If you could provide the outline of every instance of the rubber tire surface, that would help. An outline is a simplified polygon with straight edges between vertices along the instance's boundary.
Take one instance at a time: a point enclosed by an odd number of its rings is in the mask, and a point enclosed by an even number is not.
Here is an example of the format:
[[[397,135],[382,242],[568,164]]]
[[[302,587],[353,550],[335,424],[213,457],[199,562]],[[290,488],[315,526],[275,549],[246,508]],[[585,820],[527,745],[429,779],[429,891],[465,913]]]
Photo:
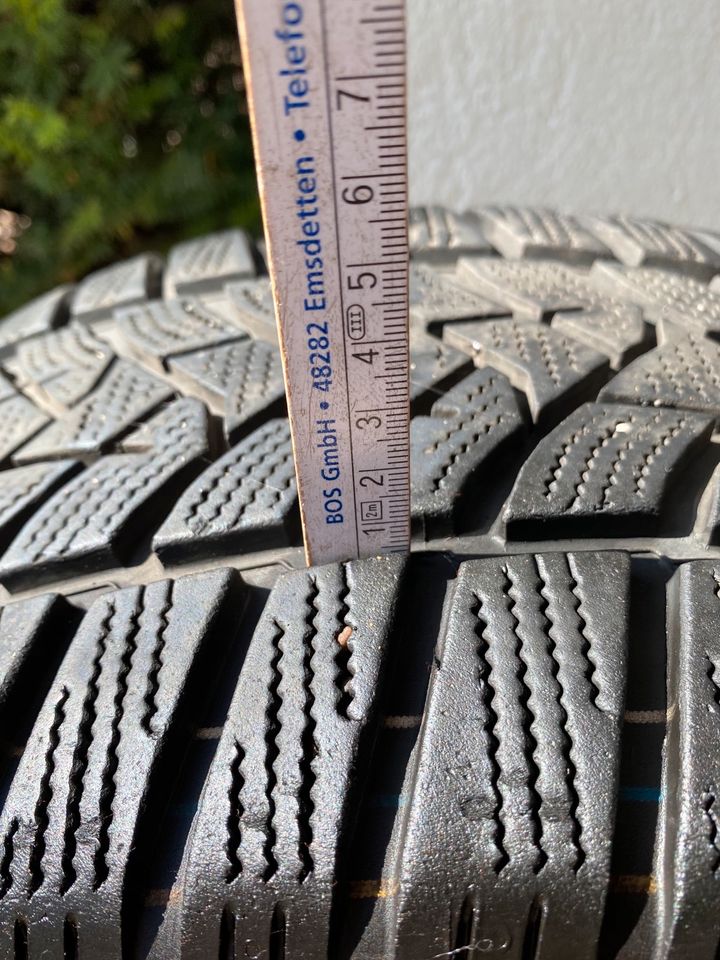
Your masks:
[[[714,958],[720,945],[720,506],[720,237],[622,217],[576,219],[542,210],[493,207],[472,215],[418,208],[411,216],[412,554],[304,569],[293,467],[269,288],[260,251],[238,230],[179,245],[166,258],[146,254],[50,293],[0,322],[0,709],[0,958],[207,958],[398,958]]]

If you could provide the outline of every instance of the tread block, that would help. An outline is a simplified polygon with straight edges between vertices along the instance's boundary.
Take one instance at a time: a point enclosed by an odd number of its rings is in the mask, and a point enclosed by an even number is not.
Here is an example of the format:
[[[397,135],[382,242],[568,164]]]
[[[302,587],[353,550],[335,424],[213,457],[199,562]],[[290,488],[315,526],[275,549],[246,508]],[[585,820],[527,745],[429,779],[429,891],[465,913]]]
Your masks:
[[[113,358],[112,352],[106,343],[97,338],[89,328],[79,323],[73,323],[68,326],[39,338],[32,339],[19,345],[14,356],[6,361],[4,366],[12,375],[20,388],[53,414],[62,413],[82,399],[94,388]]]
[[[577,218],[542,208],[503,206],[493,206],[481,210],[481,216],[485,233],[490,242],[503,256],[511,259],[528,258],[548,258],[561,259],[573,263],[590,263],[599,258],[611,256],[607,246],[597,237]]]
[[[114,439],[148,414],[161,403],[172,396],[171,388],[141,368],[125,360],[117,360],[99,385],[89,396],[61,418],[48,426],[35,438],[24,446],[15,456],[16,463],[24,463],[35,460],[70,457],[98,453]]]
[[[157,300],[120,311],[116,315],[117,321],[115,335],[122,350],[161,372],[165,369],[169,357],[247,337],[244,331],[216,314],[198,299],[185,299],[166,301]]]
[[[230,229],[187,241],[173,247],[169,254],[164,276],[163,294],[167,298],[218,290],[228,282],[254,276],[256,272],[251,240],[243,230]]]
[[[507,313],[507,309],[454,281],[454,274],[442,272],[426,264],[412,263],[409,276],[410,316],[412,324],[431,330],[441,327],[446,322],[483,317],[495,317]]]
[[[185,390],[194,393],[210,404],[215,411],[224,415],[225,429],[230,437],[239,437],[252,429],[259,419],[280,410],[284,403],[285,394],[280,354],[276,347],[262,340],[246,339],[173,358],[169,362],[169,373]]]
[[[43,649],[47,649],[46,641],[50,643],[57,642],[57,635],[48,633],[48,627],[52,628],[55,612],[63,602],[57,595],[46,595],[6,604],[0,610],[0,709],[4,708],[17,685],[25,676],[36,657],[43,655]],[[34,676],[37,683],[36,675],[31,671],[30,676]]]
[[[227,284],[221,289],[199,294],[191,299],[200,303],[218,317],[227,322],[230,327],[238,329],[246,336],[250,334],[243,317],[228,294],[228,288],[234,284]],[[243,281],[251,284],[256,282],[256,280]]]
[[[589,224],[594,233],[607,245],[617,259],[629,266],[641,266],[677,269],[686,274],[692,274],[702,279],[708,279],[720,271],[720,254],[704,243],[700,237],[692,232],[655,221],[638,219],[627,216],[616,216],[608,218],[591,218]]]
[[[445,329],[444,337],[447,342],[473,357],[476,366],[491,366],[506,376],[514,386],[526,393],[531,414],[536,422],[556,419],[580,397],[595,397],[600,386],[605,383],[609,369],[608,358],[585,345],[543,325],[512,318],[489,322],[472,322],[455,324]]]
[[[278,336],[274,303],[270,281],[265,276],[256,280],[228,284],[225,291],[231,303],[238,313],[238,320],[254,337],[278,345]]]
[[[397,960],[474,954],[473,944],[482,943],[484,952],[520,959],[594,958],[608,883],[620,760],[620,736],[624,704],[627,652],[629,561],[623,553],[530,554],[461,563],[448,611],[446,631],[437,652],[422,731],[416,779],[409,809],[397,907]]]
[[[0,350],[11,346],[28,338],[46,333],[65,322],[68,314],[68,304],[73,288],[69,285],[62,285],[55,288],[31,301],[27,304],[0,319]]]
[[[595,265],[592,272],[593,281],[614,296],[635,303],[643,308],[648,318],[660,323],[667,321],[677,324],[685,331],[690,325],[698,330],[720,330],[720,295],[714,292],[704,283],[690,276],[685,276],[665,270],[623,267],[616,264],[604,263]]]
[[[3,471],[0,486],[0,543],[6,545],[9,537],[14,536],[23,520],[31,514],[35,508],[80,469],[80,463],[69,460],[50,463],[39,463]]]
[[[71,303],[71,312],[72,316],[85,322],[98,320],[110,317],[115,308],[141,302],[159,295],[160,289],[160,278],[163,262],[157,254],[145,253],[90,274],[78,285]]]
[[[434,396],[442,395],[442,388],[462,377],[472,372],[472,364],[466,355],[430,335],[412,330],[410,337],[410,398],[412,403],[429,394]]]
[[[213,554],[217,549],[234,550],[267,549],[288,544],[300,532],[294,464],[288,420],[271,420],[229,451],[199,476],[180,498],[170,515],[154,537],[153,548],[165,560],[180,554]]]
[[[39,409],[27,397],[17,394],[4,396],[0,401],[0,462],[4,461],[15,451],[49,423],[49,416]]]
[[[132,452],[104,457],[62,488],[28,522],[0,561],[0,580],[7,582],[40,582],[55,575],[60,568],[67,574],[114,564],[146,534],[141,518],[162,491],[192,477],[197,469],[197,462],[209,453],[207,412],[202,404],[192,399],[182,399],[170,405],[139,430],[137,440],[130,438],[124,446]]]
[[[397,557],[382,557],[288,573],[274,587],[250,644],[237,688],[203,793],[186,854],[180,907],[178,955],[187,960],[205,960],[226,945],[227,956],[292,957],[301,960],[322,960],[334,954],[329,947],[331,903],[344,871],[344,855],[368,761],[368,735],[375,724],[384,663],[404,561]]]
[[[415,417],[411,422],[411,514],[414,526],[422,528],[426,539],[452,532],[465,512],[465,504],[480,487],[480,479],[501,453],[519,443],[524,437],[525,425],[510,384],[502,375],[491,370],[477,370],[457,384],[433,405],[430,416]]]
[[[492,249],[485,235],[480,217],[476,213],[468,212],[460,214],[440,206],[411,207],[409,217],[409,242],[411,257],[415,260],[439,263],[452,263],[457,257],[471,253],[491,253]]]
[[[578,268],[549,261],[511,262],[488,258],[474,258],[466,257],[459,262],[457,272],[458,280],[504,306],[518,316],[540,321],[559,311],[603,308],[605,304],[599,291],[592,283],[587,273]]]
[[[696,414],[661,409],[656,411],[625,405],[585,403],[539,443],[521,468],[504,515],[508,539],[544,539],[563,536],[639,536],[657,532],[662,519],[667,496],[673,484],[687,468],[693,456],[709,442],[714,421]]]
[[[720,345],[699,335],[689,334],[683,337],[670,340],[639,358],[608,383],[600,393],[599,400],[635,403],[645,406],[683,408],[720,416]]]
[[[676,960],[686,957],[714,960],[720,941],[720,919],[717,908],[717,887],[720,876],[720,839],[717,826],[720,815],[720,754],[718,734],[720,719],[720,567],[710,560],[685,563],[676,573],[670,589],[668,672],[668,703],[672,707],[664,760],[661,820],[663,831],[664,858],[657,872],[661,905],[654,956]]]
[[[167,788],[167,782],[153,782],[153,770],[172,753],[182,731],[188,688],[233,586],[234,575],[225,569],[207,574],[131,588],[104,595],[92,605],[75,636],[37,720],[0,818],[5,853],[0,884],[0,952],[12,956],[19,926],[28,958],[72,955],[100,960],[118,960],[127,953],[122,940],[129,931],[123,919],[127,900],[137,896],[141,885],[126,883],[140,832],[147,832],[146,807],[150,796]]]
[[[612,369],[620,369],[645,349],[648,344],[648,328],[645,323],[641,309],[632,305],[623,305],[600,310],[593,310],[574,313],[559,313],[552,318],[551,327],[558,332],[573,339],[586,344],[609,358]]]

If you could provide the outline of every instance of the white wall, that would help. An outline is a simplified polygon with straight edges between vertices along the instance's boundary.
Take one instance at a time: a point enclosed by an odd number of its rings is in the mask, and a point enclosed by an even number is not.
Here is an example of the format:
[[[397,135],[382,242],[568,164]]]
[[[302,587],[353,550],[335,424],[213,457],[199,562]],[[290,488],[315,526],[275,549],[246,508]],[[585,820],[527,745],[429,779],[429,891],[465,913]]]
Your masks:
[[[495,201],[550,205],[572,212],[625,212],[720,229],[720,0],[408,0],[409,25],[410,174],[413,203],[440,202],[459,208]]]

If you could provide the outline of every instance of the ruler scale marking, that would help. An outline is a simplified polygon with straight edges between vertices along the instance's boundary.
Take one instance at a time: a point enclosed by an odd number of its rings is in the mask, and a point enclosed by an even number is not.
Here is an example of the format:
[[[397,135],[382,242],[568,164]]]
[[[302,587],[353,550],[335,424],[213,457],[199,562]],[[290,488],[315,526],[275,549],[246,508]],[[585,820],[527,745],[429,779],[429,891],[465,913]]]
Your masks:
[[[407,180],[405,105],[405,3],[378,5],[368,0],[236,0],[273,290],[276,308],[308,564],[409,549],[409,416]]]

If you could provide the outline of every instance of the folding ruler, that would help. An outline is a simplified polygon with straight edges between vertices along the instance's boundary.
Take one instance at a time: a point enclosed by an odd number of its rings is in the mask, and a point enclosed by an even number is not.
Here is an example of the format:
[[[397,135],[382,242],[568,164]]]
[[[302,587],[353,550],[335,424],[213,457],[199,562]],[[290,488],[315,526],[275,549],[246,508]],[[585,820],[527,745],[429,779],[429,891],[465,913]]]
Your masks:
[[[236,0],[271,278],[278,322],[307,561],[320,563],[409,549],[409,404],[407,186],[405,75],[406,58],[404,1],[356,0]]]

